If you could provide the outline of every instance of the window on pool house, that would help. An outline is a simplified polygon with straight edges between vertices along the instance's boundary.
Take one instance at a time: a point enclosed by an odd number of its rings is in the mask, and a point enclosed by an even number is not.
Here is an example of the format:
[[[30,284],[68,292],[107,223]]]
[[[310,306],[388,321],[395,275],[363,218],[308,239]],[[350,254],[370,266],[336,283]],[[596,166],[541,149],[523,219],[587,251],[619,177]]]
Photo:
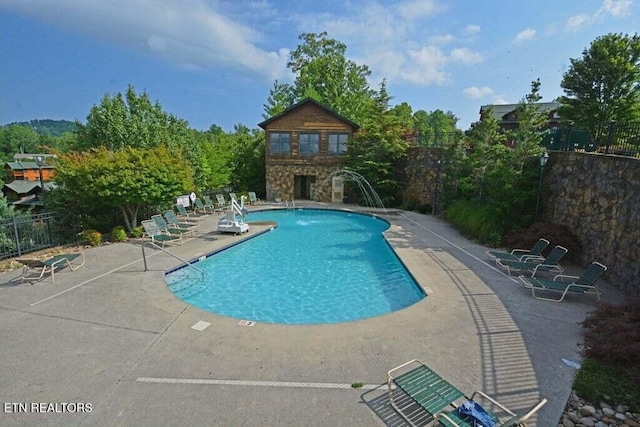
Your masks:
[[[319,133],[299,133],[299,153],[308,155],[313,154],[318,154],[319,150]]]
[[[347,154],[347,142],[349,135],[347,134],[328,134],[328,154]]]
[[[269,145],[270,154],[290,154],[290,149],[291,133],[280,133],[276,132],[274,133],[270,133],[269,138],[270,147]]]

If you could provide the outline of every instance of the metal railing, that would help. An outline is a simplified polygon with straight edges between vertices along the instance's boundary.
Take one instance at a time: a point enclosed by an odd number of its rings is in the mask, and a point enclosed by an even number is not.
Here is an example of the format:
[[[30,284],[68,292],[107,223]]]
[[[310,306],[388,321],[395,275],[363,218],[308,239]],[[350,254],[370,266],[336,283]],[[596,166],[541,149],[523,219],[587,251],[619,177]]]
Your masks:
[[[549,132],[543,139],[541,144],[550,150],[567,151],[577,151],[594,152],[632,157],[640,157],[640,123],[617,123],[612,121],[607,124],[591,130],[584,128],[567,127],[552,129]]]
[[[0,259],[24,255],[22,254],[33,252],[55,246],[61,243],[65,239],[56,231],[55,216],[51,211],[46,213],[17,215],[11,218],[0,220]]]

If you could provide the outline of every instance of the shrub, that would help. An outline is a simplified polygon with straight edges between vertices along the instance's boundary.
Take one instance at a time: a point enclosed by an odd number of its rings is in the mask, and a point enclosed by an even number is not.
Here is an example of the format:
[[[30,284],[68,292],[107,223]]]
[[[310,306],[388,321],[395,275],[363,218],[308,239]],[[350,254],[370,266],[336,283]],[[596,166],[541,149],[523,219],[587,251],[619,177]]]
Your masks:
[[[422,214],[430,214],[433,212],[433,208],[431,204],[422,204],[418,206],[418,211]]]
[[[417,199],[413,198],[407,202],[407,204],[405,210],[410,211],[415,211],[419,203]]]
[[[144,230],[142,226],[138,226],[134,228],[133,229],[130,234],[132,238],[141,238],[144,234]]]
[[[631,379],[640,385],[640,372],[637,368],[640,361],[640,300],[634,300],[619,305],[601,304],[597,310],[589,315],[582,324],[587,330],[585,337],[584,352],[586,356],[618,367],[628,374]]]
[[[577,374],[573,384],[573,388],[580,397],[590,402],[606,402],[612,405],[622,404],[629,407],[630,410],[636,412],[640,410],[640,385],[636,384],[629,378],[628,374],[618,367],[590,358],[586,358]]]
[[[122,242],[127,240],[127,235],[125,229],[121,226],[117,226],[112,229],[111,234],[111,240],[114,242]]]
[[[82,232],[82,238],[88,242],[91,246],[97,246],[101,244],[102,242],[102,234],[99,232],[95,230],[86,230]]]
[[[490,207],[479,203],[467,200],[458,200],[450,205],[443,214],[444,219],[451,223],[454,227],[464,235],[478,240],[483,243],[487,243],[496,246],[500,244],[503,224],[501,224]]]
[[[540,238],[545,238],[551,242],[544,254],[546,254],[551,251],[555,245],[560,245],[566,247],[568,251],[564,258],[571,262],[577,262],[580,258],[582,247],[579,238],[566,226],[557,224],[545,223],[535,223],[527,228],[520,228],[509,231],[503,236],[502,241],[503,245],[509,248],[531,248],[536,241]]]

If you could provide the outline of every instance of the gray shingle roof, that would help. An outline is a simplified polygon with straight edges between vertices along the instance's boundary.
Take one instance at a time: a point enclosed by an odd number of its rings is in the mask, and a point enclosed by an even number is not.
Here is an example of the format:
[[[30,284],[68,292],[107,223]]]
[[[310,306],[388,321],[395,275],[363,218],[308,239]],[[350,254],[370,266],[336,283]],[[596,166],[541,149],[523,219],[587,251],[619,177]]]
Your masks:
[[[491,105],[481,105],[480,112],[481,115],[490,108],[493,108],[492,114],[495,119],[499,120],[503,120],[504,116],[513,111],[517,109],[520,104],[503,104]],[[559,103],[554,101],[550,102],[545,102],[535,103],[536,107],[541,111],[546,112],[550,112],[559,108]]]

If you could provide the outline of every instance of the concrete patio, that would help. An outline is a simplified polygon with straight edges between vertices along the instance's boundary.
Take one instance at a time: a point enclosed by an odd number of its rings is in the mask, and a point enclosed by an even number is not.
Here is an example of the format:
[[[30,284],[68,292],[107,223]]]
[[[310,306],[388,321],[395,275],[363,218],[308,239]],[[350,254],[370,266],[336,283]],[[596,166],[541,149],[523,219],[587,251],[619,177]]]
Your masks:
[[[333,325],[240,325],[238,320],[198,310],[177,299],[165,286],[164,271],[180,264],[176,258],[146,247],[148,271],[144,269],[140,242],[119,243],[87,249],[85,266],[73,272],[66,269],[56,274],[55,284],[49,278],[33,283],[19,283],[20,270],[0,274],[0,361],[0,393],[5,408],[0,417],[1,425],[297,425],[400,426],[405,424],[389,405],[385,382],[388,370],[410,359],[419,358],[466,393],[480,388],[515,410],[525,408],[543,396],[549,401],[529,425],[556,426],[570,392],[575,369],[562,361],[580,361],[578,344],[582,338],[581,320],[597,305],[594,297],[570,295],[562,304],[534,300],[530,292],[487,262],[483,246],[467,240],[438,218],[399,210],[385,217],[392,223],[385,236],[428,296],[411,307],[380,317]],[[250,233],[240,236],[217,234],[215,217],[203,221],[200,233],[180,246],[166,247],[173,255],[191,260],[269,229],[267,225],[252,225]],[[91,403],[91,412],[55,413],[14,412],[20,407],[6,403]],[[605,300],[617,302],[623,297],[605,282],[602,286]],[[211,324],[202,331],[191,329],[200,320]],[[361,389],[350,387],[356,381],[365,384]]]

